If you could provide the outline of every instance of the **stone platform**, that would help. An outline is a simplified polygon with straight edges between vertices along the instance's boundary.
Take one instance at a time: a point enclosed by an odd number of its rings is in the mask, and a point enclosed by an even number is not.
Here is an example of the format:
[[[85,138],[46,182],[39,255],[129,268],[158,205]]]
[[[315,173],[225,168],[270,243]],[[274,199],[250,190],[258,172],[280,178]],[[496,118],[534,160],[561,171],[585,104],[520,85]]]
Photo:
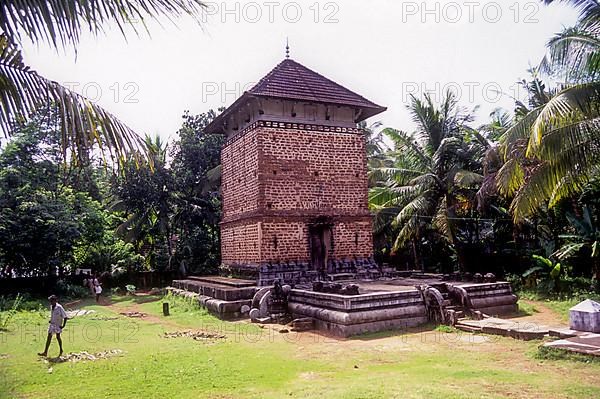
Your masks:
[[[452,324],[468,315],[493,316],[511,313],[517,311],[517,298],[512,292],[510,284],[505,282],[483,283],[444,282],[439,279],[409,278],[378,278],[380,279],[352,280],[346,281],[358,286],[359,295],[345,295],[328,292],[315,292],[310,284],[299,284],[289,291],[287,298],[287,311],[296,318],[312,319],[315,328],[336,336],[345,337],[364,333],[395,329],[400,330],[424,324],[430,321]],[[255,281],[212,276],[207,277],[191,277],[173,282],[173,287],[178,290],[194,293],[202,306],[221,319],[233,319],[247,316],[246,312],[253,308],[260,308],[254,302],[258,303],[257,296],[263,296],[271,287],[259,287]]]
[[[426,280],[422,279],[382,279],[371,281],[353,281],[359,288],[360,295],[348,296],[317,292],[306,289],[294,289],[289,293],[288,308],[294,317],[309,317],[314,319],[316,328],[341,337],[392,329],[401,329],[418,326],[430,321],[452,323],[455,318],[467,315],[502,315],[517,312],[517,297],[513,294],[510,284],[506,282],[485,283],[442,282],[437,279]],[[427,293],[420,287],[427,287]],[[435,292],[432,297],[431,291]]]
[[[251,305],[252,301],[257,289],[254,281],[215,276],[207,276],[203,277],[189,277],[183,280],[174,280],[172,285],[176,289],[182,290],[196,294],[200,305],[204,307],[211,313],[221,319],[234,319],[243,317],[242,307]]]
[[[381,292],[350,296],[293,289],[290,293],[288,304],[288,309],[294,317],[303,318],[312,318],[316,328],[336,336],[346,337],[364,333],[393,329],[401,329],[418,326],[427,322],[426,308],[418,290],[390,292]]]
[[[577,332],[576,336],[555,341],[544,344],[544,347],[550,348],[587,355],[600,356],[600,334],[583,332]]]
[[[532,340],[540,340],[549,335],[550,327],[535,323],[501,319],[495,318],[488,318],[481,320],[463,320],[455,325],[457,329],[468,332],[481,333],[493,335],[498,335],[527,341]]]

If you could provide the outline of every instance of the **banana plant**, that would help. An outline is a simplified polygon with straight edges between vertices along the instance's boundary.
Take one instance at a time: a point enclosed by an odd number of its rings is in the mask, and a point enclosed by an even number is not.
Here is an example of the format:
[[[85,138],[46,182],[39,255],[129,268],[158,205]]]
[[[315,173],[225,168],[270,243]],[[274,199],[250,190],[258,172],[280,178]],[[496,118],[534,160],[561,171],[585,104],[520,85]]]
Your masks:
[[[548,292],[558,290],[560,278],[563,271],[562,263],[555,263],[550,259],[537,255],[532,255],[535,265],[526,271],[522,276],[525,279],[535,283],[537,288]]]
[[[574,229],[575,234],[564,235],[558,236],[567,242],[553,254],[561,261],[580,254],[583,250],[587,249],[586,254],[589,252],[595,279],[600,281],[600,230],[598,230],[594,222],[590,211],[588,207],[584,206],[582,212],[582,216],[578,217],[574,214],[569,212],[565,216]]]

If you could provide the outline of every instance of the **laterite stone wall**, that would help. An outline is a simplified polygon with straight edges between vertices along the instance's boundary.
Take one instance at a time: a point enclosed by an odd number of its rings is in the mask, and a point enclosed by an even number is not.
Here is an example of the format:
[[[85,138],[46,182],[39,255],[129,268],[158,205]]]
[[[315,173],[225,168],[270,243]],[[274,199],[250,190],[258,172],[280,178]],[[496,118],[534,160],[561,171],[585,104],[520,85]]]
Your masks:
[[[316,217],[326,217],[333,221],[333,235],[330,259],[370,258],[372,254],[372,226],[367,201],[368,190],[366,156],[364,135],[356,131],[347,133],[266,127],[260,126],[239,134],[228,142],[222,151],[223,219],[221,231],[222,257],[224,264],[250,264],[310,261],[309,234],[309,225]]]

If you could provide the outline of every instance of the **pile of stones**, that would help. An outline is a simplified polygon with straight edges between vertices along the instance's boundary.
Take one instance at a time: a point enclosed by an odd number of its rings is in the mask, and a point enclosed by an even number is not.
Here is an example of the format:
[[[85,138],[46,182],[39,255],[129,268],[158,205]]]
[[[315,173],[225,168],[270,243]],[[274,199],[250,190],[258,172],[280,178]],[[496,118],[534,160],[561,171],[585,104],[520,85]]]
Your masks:
[[[75,353],[71,353],[52,359],[48,359],[48,361],[55,363],[69,362],[90,361],[95,361],[121,355],[123,351],[119,349],[112,349],[114,350],[109,350],[92,354],[88,352],[84,351]]]
[[[470,274],[472,273],[460,273],[456,273],[443,275],[442,280],[445,281],[458,281],[480,283],[497,283],[497,277],[492,273],[487,273],[483,275],[480,273]]]
[[[227,337],[225,335],[203,331],[196,331],[186,330],[188,331],[165,332],[163,336],[165,338],[191,338],[198,341],[206,341],[213,340],[226,339]]]
[[[140,312],[135,311],[133,312],[121,312],[120,314],[127,317],[132,318],[142,318],[147,316],[147,314]]]

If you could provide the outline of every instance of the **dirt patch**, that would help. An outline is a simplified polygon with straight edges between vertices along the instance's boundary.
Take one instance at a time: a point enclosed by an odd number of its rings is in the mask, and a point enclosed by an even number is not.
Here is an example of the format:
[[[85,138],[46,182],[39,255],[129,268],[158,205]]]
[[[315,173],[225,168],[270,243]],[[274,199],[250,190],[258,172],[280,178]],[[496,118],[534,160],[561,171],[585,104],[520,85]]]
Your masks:
[[[300,374],[299,377],[300,379],[307,380],[314,380],[319,378],[319,376],[317,373],[310,371],[312,372],[305,372]]]
[[[127,314],[140,314],[144,316],[140,317],[130,317],[135,320],[136,318],[148,323],[157,324],[163,326],[168,326],[175,329],[178,328],[182,328],[182,326],[177,323],[173,321],[169,320],[165,317],[159,317],[151,314],[147,314],[141,311],[139,304],[131,304],[128,306],[121,306],[120,307],[118,303],[114,303],[108,306],[112,308],[119,311],[121,315],[127,316]],[[156,302],[156,299],[152,300]]]
[[[122,355],[123,351],[119,349],[112,349],[114,350],[109,350],[92,354],[88,352],[84,351],[75,353],[71,353],[55,358],[50,358],[43,360],[47,363],[59,363],[70,362],[91,361],[95,361],[103,359],[107,359],[113,357]]]
[[[561,320],[560,316],[553,310],[540,301],[534,301],[521,299],[520,302],[524,303],[530,306],[535,309],[535,312],[530,315],[525,316],[521,316],[507,317],[512,320],[527,323],[537,323],[552,326],[564,325],[565,323]]]
[[[198,341],[214,341],[227,338],[226,336],[221,334],[211,333],[203,331],[192,331],[190,330],[188,331],[165,332],[163,336],[165,338],[191,338]]]

